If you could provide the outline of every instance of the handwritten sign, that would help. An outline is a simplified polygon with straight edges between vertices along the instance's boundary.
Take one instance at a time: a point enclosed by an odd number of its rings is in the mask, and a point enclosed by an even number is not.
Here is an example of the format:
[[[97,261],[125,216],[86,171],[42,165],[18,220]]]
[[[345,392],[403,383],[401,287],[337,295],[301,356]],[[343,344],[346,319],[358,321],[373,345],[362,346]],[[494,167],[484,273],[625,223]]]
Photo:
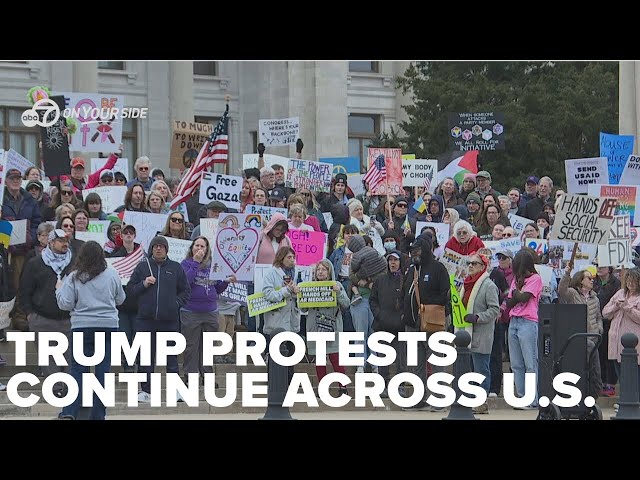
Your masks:
[[[237,282],[228,284],[227,288],[218,296],[224,298],[232,302],[236,302],[242,305],[247,305],[247,296],[248,292],[247,283]]]
[[[300,290],[297,296],[298,308],[310,308],[333,307],[337,306],[336,293],[333,289],[336,282],[334,281],[318,281],[314,282],[305,282],[298,284]]]
[[[573,159],[565,160],[565,170],[567,182],[567,190],[569,194],[587,193],[589,184],[604,184],[609,183],[608,165],[606,157],[597,157],[595,158]]]
[[[167,214],[157,214],[153,213],[129,211],[127,210],[124,214],[123,224],[132,224],[136,229],[136,242],[145,245],[150,245],[151,240],[155,237],[157,233],[162,231],[165,227],[168,216]]]
[[[220,201],[229,208],[234,209],[240,209],[240,195],[243,182],[242,177],[225,175],[217,173],[203,172],[200,189],[199,202],[205,205],[214,200]]]
[[[184,240],[165,236],[164,238],[167,240],[169,248],[167,256],[172,260],[181,263],[186,257],[190,246],[192,242],[189,240]]]
[[[288,210],[285,208],[271,207],[265,206],[251,205],[247,205],[244,213],[249,214],[253,214],[260,215],[262,219],[263,224],[267,224],[270,222],[272,215],[276,213],[280,213],[286,218],[288,214]]]
[[[218,219],[212,218],[204,218],[200,220],[200,234],[208,239],[210,244],[211,245],[215,244],[215,240],[217,235],[218,225]]]
[[[113,212],[115,209],[124,204],[124,199],[127,191],[127,187],[123,185],[124,186],[102,186],[89,189],[85,189],[81,192],[85,200],[90,193],[97,193],[100,197],[102,201],[102,208],[104,212]]]
[[[295,144],[300,135],[300,126],[299,117],[292,117],[281,119],[259,119],[259,142],[265,145],[286,145]]]
[[[427,160],[417,159],[415,160],[402,160],[402,166],[403,186],[418,187],[429,185],[428,191],[433,194],[438,183],[438,179],[437,175],[438,169],[438,160]]]
[[[467,315],[467,311],[458,292],[454,275],[450,275],[450,289],[452,313],[452,321],[453,325],[457,328],[464,329],[465,327],[472,326],[472,324],[464,321],[464,319]]]
[[[327,235],[322,232],[295,230],[289,230],[286,234],[289,238],[292,244],[292,248],[296,253],[296,264],[305,266],[315,264],[324,258],[327,240]]]
[[[611,225],[608,242],[604,245],[598,245],[598,266],[611,266],[616,268],[623,267],[633,267],[631,255],[631,230],[630,219],[628,215],[616,215]]]
[[[6,152],[6,166],[7,170],[13,168],[18,169],[21,173],[23,176],[27,169],[34,166],[32,162],[27,159],[14,150],[11,149]]]
[[[640,156],[630,155],[629,156],[622,172],[620,180],[620,185],[640,185]]]
[[[520,216],[511,213],[507,215],[510,222],[516,234],[516,236],[520,237],[524,234],[524,230],[527,224],[532,223],[533,220]]]
[[[106,220],[95,220],[91,219],[87,226],[87,231],[91,232],[100,233],[104,233],[106,238],[108,231],[108,227],[112,221]]]
[[[219,218],[216,240],[212,246],[212,265],[210,278],[216,280],[224,279],[233,274],[240,281],[251,281],[257,253],[257,248],[260,236],[260,228],[247,224],[248,214],[226,214]]]
[[[303,188],[307,188],[316,192],[329,192],[331,186],[333,165],[326,163],[295,159],[289,159],[288,171],[285,183],[285,187],[298,189]]]
[[[640,189],[636,186],[620,184],[621,185],[599,185],[589,186],[589,195],[599,197],[612,197],[618,200],[615,213],[617,215],[630,215],[632,225],[636,225],[640,224],[640,218],[636,218],[635,211],[637,205],[640,205]]]
[[[449,224],[429,222],[416,222],[416,236],[420,235],[424,227],[433,227],[436,231],[436,237],[439,245],[444,246],[447,242],[449,238]]]
[[[129,169],[129,163],[128,158],[118,158],[112,170],[115,172],[120,172],[124,174],[128,180],[130,176]],[[108,158],[91,158],[90,163],[91,173],[94,173],[104,167],[108,160]]]
[[[556,240],[564,240],[584,243],[605,245],[607,240],[617,203],[615,198],[606,197],[602,198],[589,196],[573,195],[562,195],[556,204],[557,210],[554,224],[549,238]]]
[[[207,138],[213,132],[213,125],[188,121],[174,120],[172,127],[170,162],[170,167],[180,169],[189,168],[196,158]]]
[[[248,315],[251,317],[259,316],[257,315],[281,308],[286,306],[286,299],[278,303],[274,303],[269,301],[264,297],[264,293],[260,292],[247,296],[247,301]]]
[[[401,195],[403,178],[402,173],[402,153],[401,149],[385,148],[368,148],[367,166],[369,170],[379,155],[384,155],[385,159],[385,168],[387,173],[386,182],[383,182],[371,191],[371,195]]]
[[[629,156],[633,153],[634,139],[634,135],[617,135],[600,132],[600,156],[608,158],[609,184],[616,184],[620,183],[621,175]]]

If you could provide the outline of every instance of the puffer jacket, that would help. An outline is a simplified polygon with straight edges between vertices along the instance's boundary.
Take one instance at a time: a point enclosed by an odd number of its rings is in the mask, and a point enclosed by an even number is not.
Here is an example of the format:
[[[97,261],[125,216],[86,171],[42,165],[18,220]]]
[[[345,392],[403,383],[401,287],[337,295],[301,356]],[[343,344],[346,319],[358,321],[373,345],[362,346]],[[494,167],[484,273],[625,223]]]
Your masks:
[[[591,290],[588,297],[586,297],[575,289],[569,286],[571,279],[571,275],[565,272],[560,282],[558,289],[559,299],[559,303],[568,304],[583,304],[587,305],[587,332],[603,334],[603,323],[599,299],[595,292]]]

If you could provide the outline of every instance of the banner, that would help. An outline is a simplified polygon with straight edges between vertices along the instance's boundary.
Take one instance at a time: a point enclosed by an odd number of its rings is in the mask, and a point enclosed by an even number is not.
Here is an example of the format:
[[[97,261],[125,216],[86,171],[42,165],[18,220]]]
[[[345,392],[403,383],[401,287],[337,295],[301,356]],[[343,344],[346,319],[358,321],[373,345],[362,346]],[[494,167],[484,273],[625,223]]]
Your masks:
[[[124,204],[124,200],[127,191],[127,187],[123,185],[124,186],[103,186],[82,190],[83,199],[86,199],[90,193],[97,193],[100,197],[102,201],[102,210],[108,213],[112,212],[116,209]]]
[[[277,303],[270,302],[264,297],[264,293],[256,293],[251,295],[247,296],[247,303],[248,313],[249,317],[255,317],[263,313],[281,308],[286,306],[286,299],[281,302]]]
[[[316,192],[330,192],[332,177],[333,164],[295,159],[289,159],[289,163],[285,183],[285,187],[297,189],[307,188]]]
[[[492,150],[505,150],[504,125],[504,114],[497,112],[466,112],[464,113],[448,113],[449,138],[452,149],[462,151],[477,150],[481,151]]]
[[[231,302],[236,302],[244,306],[248,305],[247,304],[247,296],[248,292],[247,283],[237,282],[235,283],[229,283],[227,287],[223,292],[219,294],[219,297],[229,300]]]
[[[629,156],[622,172],[620,180],[620,185],[640,185],[640,156],[629,155]]]
[[[329,163],[333,165],[332,174],[334,176],[340,173],[343,173],[349,176],[353,174],[355,175],[360,174],[360,161],[359,157],[352,156],[350,157],[322,157],[317,160],[320,162]]]
[[[609,184],[619,184],[621,175],[628,158],[633,153],[634,139],[634,135],[617,135],[600,132],[600,156],[608,158]]]
[[[286,234],[289,238],[292,244],[292,248],[296,253],[296,265],[308,266],[316,263],[325,258],[325,254],[327,239],[327,234],[322,232],[295,230],[288,230]]]
[[[628,215],[616,215],[612,223],[608,240],[606,245],[598,245],[597,265],[603,267],[610,266],[615,268],[624,267],[633,267],[631,248],[631,231],[630,219]]]
[[[435,189],[438,184],[438,160],[426,160],[418,159],[416,160],[402,160],[402,164],[403,186],[416,187],[422,187],[428,185],[428,191],[434,193]]]
[[[199,203],[205,205],[214,200],[220,201],[230,209],[240,209],[240,195],[243,183],[242,177],[236,176],[231,176],[218,173],[203,172],[200,189]]]
[[[219,218],[216,240],[212,245],[212,265],[210,278],[214,280],[222,280],[234,274],[238,281],[252,281],[255,262],[257,254],[257,249],[261,231],[261,225],[252,221],[256,216],[241,214],[222,214]]]
[[[599,185],[589,186],[589,195],[599,197],[612,197],[618,200],[615,213],[617,215],[630,215],[630,220],[632,225],[640,225],[640,218],[636,219],[635,212],[636,206],[640,204],[640,187],[621,184],[619,185]]]
[[[40,127],[40,133],[42,148],[43,168],[49,178],[54,179],[63,174],[70,175],[70,148],[67,135],[64,135],[63,130],[67,126],[64,118],[61,114],[59,119],[54,125],[47,127]],[[49,97],[58,105],[60,112],[64,111],[65,107],[65,98],[61,95]]]
[[[604,184],[609,183],[608,168],[607,157],[597,157],[595,158],[573,159],[565,160],[565,169],[567,184],[567,192],[570,194],[587,193],[589,184]]]
[[[292,117],[281,119],[259,119],[259,143],[262,143],[266,146],[288,145],[295,144],[300,135],[300,126],[299,117]]]
[[[314,282],[303,282],[297,285],[300,289],[300,290],[297,296],[297,303],[298,307],[303,309],[310,308],[333,307],[337,306],[336,292],[332,289],[336,283],[335,281],[316,281]]]
[[[170,162],[170,168],[183,169],[189,168],[197,156],[208,137],[213,131],[213,125],[203,123],[199,123],[188,121],[174,120],[172,127]]]
[[[398,195],[403,194],[402,185],[402,150],[398,148],[368,148],[367,167],[367,171],[369,170],[378,156],[382,154],[385,158],[386,181],[379,184],[376,188],[371,191],[372,195]],[[389,190],[387,193],[387,186]]]
[[[602,245],[606,244],[617,203],[616,198],[573,195],[562,195],[556,205],[557,209],[554,223],[551,232],[550,239]]]

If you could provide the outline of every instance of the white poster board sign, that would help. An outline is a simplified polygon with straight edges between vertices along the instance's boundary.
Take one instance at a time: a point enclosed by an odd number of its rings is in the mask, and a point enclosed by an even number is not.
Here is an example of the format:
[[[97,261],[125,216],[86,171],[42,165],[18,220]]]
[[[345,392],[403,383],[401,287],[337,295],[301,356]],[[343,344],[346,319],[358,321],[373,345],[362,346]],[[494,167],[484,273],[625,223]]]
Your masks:
[[[428,186],[428,191],[434,193],[435,189],[438,184],[438,160],[422,160],[424,159],[406,160],[402,159],[402,166],[403,186],[418,187]]]
[[[596,157],[594,158],[573,159],[565,160],[565,169],[567,184],[567,191],[569,194],[588,193],[588,185],[593,184],[607,184],[609,179],[608,165],[608,161],[606,157]]]
[[[129,163],[127,158],[119,158],[116,162],[112,170],[115,172],[119,172],[123,173],[128,180],[130,180],[129,167]],[[90,163],[91,173],[94,173],[104,167],[108,160],[108,158],[91,158]]]
[[[209,172],[203,172],[201,181],[200,190],[199,203],[205,205],[215,200],[222,202],[227,208],[240,210],[240,195],[243,182],[242,177]]]
[[[23,244],[26,243],[27,223],[27,219],[11,221],[10,222],[13,226],[13,228],[9,244],[10,246]],[[36,238],[31,240],[36,241]]]
[[[266,146],[287,145],[296,144],[297,139],[300,138],[300,126],[299,117],[291,117],[282,119],[259,119],[259,143],[262,143]]]
[[[556,203],[557,210],[555,220],[551,232],[550,239],[584,243],[605,245],[607,241],[617,203],[616,198],[575,195],[562,195]]]
[[[89,189],[85,189],[81,192],[85,200],[90,193],[97,193],[100,197],[102,201],[102,210],[108,213],[113,211],[120,206],[124,205],[124,200],[127,190],[127,186],[102,186]]]
[[[640,185],[640,156],[633,155],[629,155],[629,156],[622,172],[620,179],[619,184],[624,185]]]
[[[284,169],[284,177],[286,181],[286,177],[288,169],[289,158],[276,155],[267,154],[265,153],[263,157],[265,167],[266,166],[273,166],[274,164],[281,165]],[[258,168],[258,154],[243,154],[243,169],[254,168]]]
[[[136,243],[144,244],[145,250],[149,246],[151,239],[164,229],[168,216],[167,214],[160,214],[141,212],[129,211],[125,211],[123,223],[126,224],[132,224],[136,229]]]
[[[181,263],[185,259],[190,246],[192,242],[190,240],[186,240],[178,239],[170,237],[163,237],[167,240],[169,248],[168,253],[168,257],[172,260]]]
[[[22,176],[29,167],[33,167],[34,164],[14,150],[11,149],[6,152],[6,166],[7,170],[13,168],[18,169],[21,173]]]
[[[631,228],[629,215],[616,215],[613,220],[606,245],[598,245],[598,265],[603,267],[610,266],[615,268],[626,267],[633,267],[631,248]]]

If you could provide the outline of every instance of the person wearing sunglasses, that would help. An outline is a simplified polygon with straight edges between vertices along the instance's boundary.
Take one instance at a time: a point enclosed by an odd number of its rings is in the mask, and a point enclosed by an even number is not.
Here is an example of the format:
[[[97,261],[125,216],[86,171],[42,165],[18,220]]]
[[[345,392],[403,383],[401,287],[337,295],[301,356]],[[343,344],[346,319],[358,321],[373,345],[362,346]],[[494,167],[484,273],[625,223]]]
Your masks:
[[[397,248],[404,253],[409,253],[409,245],[415,240],[416,224],[416,220],[409,217],[408,212],[409,206],[409,202],[407,198],[403,196],[398,196],[395,200],[392,211],[392,218],[384,222],[383,223],[384,231],[391,230],[395,231],[400,238],[400,243]]]
[[[72,216],[65,215],[57,221],[56,225],[56,229],[60,229],[64,231],[69,241],[69,248],[72,253],[72,257],[76,255],[79,251],[81,247],[85,242],[81,240],[75,238],[75,224],[73,220]]]
[[[163,236],[185,240],[189,239],[186,230],[186,223],[184,217],[181,212],[174,211],[168,216],[167,221],[165,227],[160,234]]]
[[[130,187],[135,184],[138,183],[142,185],[144,191],[150,191],[153,184],[154,180],[150,175],[151,171],[151,163],[150,159],[146,156],[140,156],[136,161],[134,165],[134,171],[136,172],[136,176],[132,179],[127,182],[126,186]]]
[[[51,221],[56,219],[56,209],[64,203],[71,204],[74,208],[82,208],[83,206],[82,202],[74,193],[74,186],[71,180],[66,176],[62,176],[55,184],[57,190],[52,199],[48,207],[47,207],[42,210],[42,221]]]
[[[471,325],[463,328],[471,333],[471,342],[470,347],[473,364],[473,371],[484,376],[481,386],[489,395],[491,380],[490,361],[494,338],[495,323],[500,312],[499,301],[499,289],[491,279],[487,270],[490,262],[488,257],[474,252],[469,255],[467,263],[468,269],[468,275],[464,280],[464,284],[460,293],[463,304],[468,312],[464,320]],[[482,405],[474,409],[475,414],[489,414],[487,401]]]

